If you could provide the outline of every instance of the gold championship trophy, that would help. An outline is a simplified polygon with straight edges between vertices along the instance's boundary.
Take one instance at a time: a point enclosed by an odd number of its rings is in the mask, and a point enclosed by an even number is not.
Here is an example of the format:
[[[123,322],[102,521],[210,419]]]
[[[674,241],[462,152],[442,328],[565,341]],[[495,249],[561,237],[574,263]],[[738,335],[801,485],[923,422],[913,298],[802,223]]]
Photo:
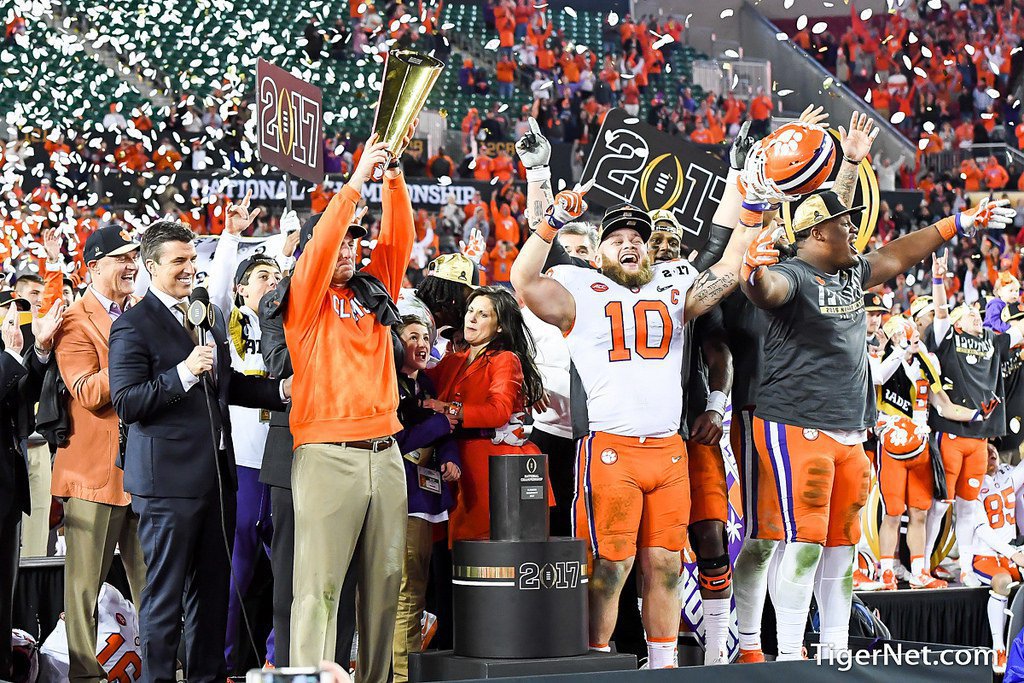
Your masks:
[[[377,106],[372,131],[378,135],[378,140],[387,143],[387,150],[392,159],[399,158],[404,151],[402,140],[409,126],[420,113],[431,90],[445,66],[443,62],[431,56],[406,50],[394,50],[387,53],[383,81]]]

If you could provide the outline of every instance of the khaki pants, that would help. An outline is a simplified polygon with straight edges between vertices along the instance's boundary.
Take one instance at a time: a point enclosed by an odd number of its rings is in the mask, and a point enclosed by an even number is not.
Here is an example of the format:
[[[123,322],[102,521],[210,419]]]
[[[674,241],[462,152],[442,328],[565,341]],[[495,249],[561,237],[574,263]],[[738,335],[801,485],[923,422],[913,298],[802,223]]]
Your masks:
[[[397,445],[378,453],[328,444],[312,444],[299,447],[295,452],[292,471],[295,542],[290,658],[292,667],[318,666],[321,660],[335,660],[338,599],[347,571],[357,571],[357,627],[358,631],[357,682],[386,683],[390,676],[394,630],[405,548],[407,501],[404,467]]]
[[[50,532],[49,521],[51,502],[51,482],[52,466],[48,443],[28,447],[28,469],[31,504],[31,514],[23,517],[22,557],[46,557]]]
[[[70,497],[65,504],[65,536],[67,547],[65,562],[65,617],[69,655],[69,680],[99,680],[106,675],[96,659],[97,631],[97,601],[101,586],[107,575],[114,557],[115,547],[119,548],[132,594],[131,599],[138,610],[146,576],[146,570],[138,536],[138,518],[129,506],[114,506]]]
[[[394,665],[395,683],[401,683],[408,680],[408,654],[420,652],[422,641],[421,620],[424,610],[432,544],[432,524],[424,519],[409,516],[407,520],[406,545],[405,559],[399,600],[394,642]]]

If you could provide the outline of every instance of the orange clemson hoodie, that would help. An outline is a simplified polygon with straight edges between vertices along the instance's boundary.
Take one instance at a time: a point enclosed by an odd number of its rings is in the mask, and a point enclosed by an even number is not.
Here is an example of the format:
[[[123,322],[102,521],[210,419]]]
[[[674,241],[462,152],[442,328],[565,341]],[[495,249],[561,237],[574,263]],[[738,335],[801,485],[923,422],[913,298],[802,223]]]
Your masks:
[[[330,202],[299,259],[291,281],[284,321],[285,335],[294,370],[292,408],[290,422],[295,448],[305,444],[359,441],[393,435],[402,428],[396,414],[399,400],[390,328],[379,323],[374,315],[359,305],[349,287],[330,284],[340,247],[360,195],[346,184]],[[397,299],[409,261],[414,237],[414,218],[406,184],[401,176],[384,180],[381,230],[369,264],[360,270],[379,278],[393,300]]]

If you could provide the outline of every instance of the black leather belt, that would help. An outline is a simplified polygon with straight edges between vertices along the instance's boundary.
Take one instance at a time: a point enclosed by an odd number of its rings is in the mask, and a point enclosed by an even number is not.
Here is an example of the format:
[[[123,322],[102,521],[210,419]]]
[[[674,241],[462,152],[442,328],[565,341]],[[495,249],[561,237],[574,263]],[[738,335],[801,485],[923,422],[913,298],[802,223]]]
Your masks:
[[[343,442],[336,442],[332,445],[355,449],[367,450],[375,453],[389,449],[396,442],[394,436],[382,437],[384,438],[357,441]]]

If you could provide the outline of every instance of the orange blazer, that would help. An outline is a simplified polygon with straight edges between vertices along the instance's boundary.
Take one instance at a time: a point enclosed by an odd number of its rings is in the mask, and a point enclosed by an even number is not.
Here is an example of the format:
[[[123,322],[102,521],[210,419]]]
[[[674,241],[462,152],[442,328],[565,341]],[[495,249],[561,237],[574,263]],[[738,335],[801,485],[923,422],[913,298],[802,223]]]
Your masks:
[[[68,448],[58,449],[53,467],[51,494],[60,497],[70,497],[118,506],[128,505],[132,499],[123,486],[123,471],[115,465],[119,449],[118,418],[111,401],[108,371],[108,343],[112,320],[90,288],[81,299],[67,309],[55,346],[56,358],[61,375],[69,391],[70,439]]]
[[[446,354],[435,368],[428,371],[436,386],[439,400],[454,401],[457,394],[463,405],[463,427],[484,429],[503,427],[509,420],[512,414],[524,410],[523,375],[520,360],[514,353],[507,351],[494,352],[486,350],[467,367],[466,362],[469,350]]]

